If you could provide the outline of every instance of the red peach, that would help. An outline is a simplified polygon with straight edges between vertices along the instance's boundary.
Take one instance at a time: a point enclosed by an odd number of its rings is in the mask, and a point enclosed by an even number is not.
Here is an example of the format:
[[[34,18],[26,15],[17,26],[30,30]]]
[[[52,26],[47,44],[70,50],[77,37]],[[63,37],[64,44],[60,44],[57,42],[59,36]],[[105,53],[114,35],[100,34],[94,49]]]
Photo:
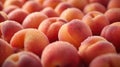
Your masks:
[[[120,3],[119,5],[120,1],[120,0],[110,0],[110,2],[109,2],[107,7],[108,9],[115,8],[120,8]]]
[[[0,12],[0,23],[4,21],[8,20],[7,14],[5,12],[1,11]]]

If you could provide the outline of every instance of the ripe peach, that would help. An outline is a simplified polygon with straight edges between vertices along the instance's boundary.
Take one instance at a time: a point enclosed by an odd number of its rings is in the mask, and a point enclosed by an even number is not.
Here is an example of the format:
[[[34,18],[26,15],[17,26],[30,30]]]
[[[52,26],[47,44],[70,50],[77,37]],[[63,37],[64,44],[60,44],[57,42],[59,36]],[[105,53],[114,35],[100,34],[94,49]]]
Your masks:
[[[92,36],[87,38],[82,42],[81,43],[81,44],[78,51],[79,55],[83,60],[86,64],[88,64],[96,57],[104,54],[115,53],[116,53],[116,50],[112,43],[111,43],[104,38],[100,36]]]
[[[26,2],[22,7],[22,9],[28,12],[29,13],[30,13],[42,10],[43,6],[37,2],[33,0],[30,0]]]
[[[43,5],[45,7],[52,7],[54,9],[58,4],[62,2],[62,0],[44,0]]]
[[[61,26],[60,31],[59,29],[58,37],[60,41],[66,41],[73,44],[78,50],[78,46],[79,47],[81,42],[88,37],[92,35],[92,33],[89,27],[90,26],[88,26],[80,20],[76,19],[73,20]]]
[[[65,20],[70,21],[74,19],[80,19],[81,20],[84,15],[82,11],[77,8],[69,8],[65,10],[61,13],[60,18],[67,19]]]
[[[4,8],[9,7],[7,6],[15,5],[19,7],[22,7],[23,4],[24,3],[18,0],[6,0],[4,4]]]
[[[6,13],[2,11],[0,11],[0,23],[7,20],[8,18]]]
[[[65,2],[62,2],[58,4],[55,8],[55,12],[60,16],[60,15],[65,9],[73,7],[73,6]]]
[[[110,2],[109,2],[107,7],[108,9],[115,8],[120,8],[120,3],[119,5],[120,1],[120,0],[110,0]]]
[[[54,42],[50,44],[47,46],[46,47],[43,51],[41,58],[41,62],[43,66],[44,67],[78,67],[78,65],[80,61],[79,54],[78,56],[77,50],[73,45],[67,42],[61,41],[57,41],[55,42]]]
[[[113,44],[116,48],[117,51],[120,52],[120,44],[119,46],[120,42],[120,33],[119,35],[120,29],[120,22],[115,22],[103,28],[102,33],[101,31],[101,36],[102,36],[112,43],[113,43]]]
[[[27,12],[21,9],[16,9],[14,10],[8,14],[8,20],[13,20],[20,23],[21,25],[23,21],[28,14]]]
[[[51,17],[53,18],[44,19],[46,20],[42,21],[38,28],[38,30],[43,32],[48,38],[50,42],[52,42],[58,40],[58,32],[61,26],[67,22],[66,20],[65,22],[65,20],[58,17]]]
[[[88,0],[66,0],[64,1],[75,7],[79,9],[83,10],[84,7],[88,4]]]
[[[40,4],[44,4],[42,3],[46,0],[34,0],[36,1]]]
[[[2,11],[3,7],[3,5],[1,1],[0,3],[0,11]]]
[[[120,67],[120,55],[118,54],[104,54],[106,55],[102,55],[97,57],[91,62],[89,67]]]
[[[7,20],[7,21],[2,22],[1,29],[1,31],[3,39],[7,41],[8,43],[11,39],[11,38],[14,34],[16,32],[22,29],[23,29],[22,25],[21,25],[17,22],[11,20]]]
[[[22,24],[23,27],[26,28],[38,28],[39,24],[44,20],[49,17],[46,16],[46,15],[40,12],[34,12],[30,14],[24,19],[24,20]]]
[[[2,66],[3,67],[42,67],[40,59],[38,56],[30,52],[24,51],[14,54],[10,55],[5,61]]]
[[[7,57],[13,53],[13,49],[12,48],[10,45],[11,44],[8,44],[5,40],[1,39],[0,40],[0,66],[1,66]]]
[[[38,55],[39,56],[41,56],[42,51],[49,43],[49,41],[46,35],[40,31],[39,31],[36,29],[28,28],[30,29],[24,29],[19,31],[15,33],[11,39],[10,43],[12,47],[19,50],[19,49],[27,51],[30,51]]]
[[[98,11],[103,13],[107,10],[106,9],[102,4],[98,3],[89,3],[91,4],[87,4],[83,10],[85,14],[86,13],[93,11]]]
[[[100,35],[100,34],[102,30],[105,26],[109,25],[109,21],[104,14],[101,13],[97,11],[90,11],[92,12],[88,12],[83,18],[82,21],[85,23],[91,28],[93,35]]]
[[[58,15],[54,10],[53,8],[49,7],[45,7],[44,9],[39,12],[41,12],[45,14],[49,17],[58,17]]]
[[[110,0],[89,0],[90,3],[97,2],[105,6],[106,8]]]
[[[2,10],[7,14],[8,14],[14,10],[19,8],[20,7],[13,5],[11,5],[7,7]]]
[[[111,23],[120,21],[120,8],[111,8],[113,9],[108,9],[105,13],[104,15],[107,17],[110,22]]]
[[[4,4],[4,2],[7,0],[0,0],[1,3]]]

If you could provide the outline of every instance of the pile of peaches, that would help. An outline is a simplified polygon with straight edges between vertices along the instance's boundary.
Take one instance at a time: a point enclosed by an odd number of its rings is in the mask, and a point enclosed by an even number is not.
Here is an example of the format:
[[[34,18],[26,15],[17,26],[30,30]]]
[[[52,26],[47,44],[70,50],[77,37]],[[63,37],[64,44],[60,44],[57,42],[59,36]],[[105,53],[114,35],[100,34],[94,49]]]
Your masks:
[[[120,13],[120,0],[0,0],[0,67],[120,67]]]

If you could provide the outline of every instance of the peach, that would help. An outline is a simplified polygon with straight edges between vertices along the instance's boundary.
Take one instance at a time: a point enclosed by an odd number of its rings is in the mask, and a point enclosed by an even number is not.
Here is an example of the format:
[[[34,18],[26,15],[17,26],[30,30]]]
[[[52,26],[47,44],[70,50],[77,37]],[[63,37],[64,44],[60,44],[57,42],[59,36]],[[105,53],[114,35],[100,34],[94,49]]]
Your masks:
[[[16,32],[22,29],[23,29],[22,24],[21,26],[18,22],[10,20],[8,20],[3,22],[2,23],[1,28],[2,38],[8,42],[10,42],[11,38],[14,34]]]
[[[99,56],[96,58],[91,62],[89,67],[119,67],[120,65],[120,55],[118,54],[107,54]]]
[[[13,54],[13,50],[9,43],[8,44],[5,40],[1,39],[0,40],[0,67],[2,65],[6,58],[12,54]]]
[[[60,16],[60,15],[65,9],[73,7],[73,6],[65,2],[62,2],[58,4],[55,8],[56,9],[54,9],[56,13]]]
[[[102,30],[105,26],[109,25],[109,21],[105,15],[97,11],[90,11],[92,12],[88,12],[83,18],[82,21],[85,23],[91,28],[93,35],[100,35],[100,34]]]
[[[92,36],[87,38],[83,41],[82,41],[78,51],[79,55],[83,60],[86,64],[89,64],[92,60],[98,56],[105,54],[114,53],[116,53],[116,50],[112,43],[111,43],[104,38],[100,36]]]
[[[37,10],[37,12],[41,10],[42,10],[43,6],[37,2],[33,0],[30,0],[26,2],[22,7],[22,9],[28,12],[29,13],[36,12]]]
[[[13,5],[11,5],[7,7],[2,10],[7,14],[8,14],[14,10],[19,8],[20,7]]]
[[[111,23],[120,21],[120,17],[119,19],[120,15],[120,8],[111,8],[113,9],[108,9],[105,13],[104,15],[107,17],[110,22]]]
[[[40,4],[43,4],[44,0],[34,0],[36,1]]]
[[[58,4],[62,2],[62,0],[44,0],[43,5],[45,7],[52,7],[54,9]]]
[[[40,12],[34,12],[32,13],[27,16],[26,17],[23,22],[22,25],[24,28],[38,28],[39,24],[44,20],[49,17],[46,17],[48,16]]]
[[[60,41],[66,41],[72,44],[78,49],[78,47],[79,47],[81,42],[85,39],[90,36],[92,36],[92,33],[88,25],[84,23],[80,20],[76,19],[75,19],[71,21],[61,26],[61,27],[58,33],[58,37]]]
[[[110,0],[110,2],[109,2],[107,7],[108,9],[115,8],[120,8],[120,3],[119,5],[120,1],[120,0]]]
[[[36,29],[28,28],[30,29],[24,29],[19,31],[15,33],[11,39],[10,43],[12,47],[16,49],[16,50],[20,50],[18,49],[22,50],[29,51],[34,53],[39,56],[41,56],[42,51],[49,43],[49,41],[46,35],[40,31],[39,31]]]
[[[102,13],[103,13],[107,10],[106,9],[102,4],[98,3],[90,3],[88,4],[87,4],[83,10],[84,13],[87,13],[93,11],[98,11]]]
[[[1,3],[4,4],[4,2],[7,0],[0,0]]]
[[[89,0],[90,3],[97,2],[105,6],[106,8],[110,0]]]
[[[65,20],[70,21],[74,19],[80,19],[81,20],[84,15],[82,11],[77,8],[72,7],[74,8],[69,8],[65,10],[61,13],[60,18],[67,19]]]
[[[3,5],[1,1],[0,3],[0,11],[2,11],[3,7]]]
[[[66,0],[64,1],[75,7],[79,9],[83,10],[84,7],[88,4],[88,0]]]
[[[73,45],[67,42],[61,41],[57,41],[55,42],[54,42],[50,44],[47,46],[46,47],[43,51],[41,58],[41,62],[43,66],[44,67],[78,67],[78,65],[80,61],[79,54],[78,56],[77,50]]]
[[[21,9],[16,9],[14,10],[8,14],[8,20],[12,20],[20,23],[21,25],[24,19],[25,19],[28,14],[27,12]]]
[[[24,51],[14,54],[10,55],[5,61],[2,66],[3,67],[42,67],[40,59],[38,56],[30,52]]]
[[[7,6],[15,5],[19,7],[22,7],[23,4],[24,3],[18,0],[6,0],[3,6],[5,7],[3,8],[9,7]]]
[[[65,20],[58,17],[51,17],[53,18],[44,19],[46,20],[42,21],[38,28],[38,30],[43,32],[48,38],[50,42],[57,41],[58,39],[58,32],[61,26],[67,22],[66,20],[65,22]]]
[[[44,9],[39,12],[41,12],[45,14],[49,17],[58,17],[58,15],[54,10],[53,8],[49,7],[45,7]]]
[[[0,23],[7,20],[8,18],[6,13],[2,11],[0,11]]]
[[[119,35],[120,29],[120,22],[115,22],[103,28],[102,33],[101,31],[101,36],[105,38],[112,43],[113,43],[113,44],[116,48],[117,51],[120,52],[120,47],[119,49],[120,45],[119,46],[120,42],[120,33]]]

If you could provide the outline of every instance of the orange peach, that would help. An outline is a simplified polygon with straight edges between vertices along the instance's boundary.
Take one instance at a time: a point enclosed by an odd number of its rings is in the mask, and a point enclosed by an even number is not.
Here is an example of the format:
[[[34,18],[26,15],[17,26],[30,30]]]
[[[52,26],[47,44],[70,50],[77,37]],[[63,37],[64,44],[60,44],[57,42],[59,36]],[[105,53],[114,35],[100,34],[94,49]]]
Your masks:
[[[12,20],[20,23],[21,25],[24,19],[25,19],[28,14],[27,12],[21,9],[16,9],[14,10],[8,14],[8,20]]]
[[[98,3],[91,3],[87,4],[83,10],[84,13],[87,13],[93,11],[98,11],[103,13],[107,10],[106,9],[102,4]]]
[[[109,2],[107,7],[108,9],[115,8],[120,8],[120,3],[119,5],[120,1],[120,0],[110,0],[110,2]]]
[[[65,22],[65,20],[58,17],[51,17],[53,18],[44,19],[46,20],[42,21],[38,28],[38,30],[43,32],[48,38],[50,42],[57,41],[58,39],[58,32],[61,26],[67,22],[66,20]]]
[[[107,17],[110,22],[111,23],[115,22],[119,22],[120,20],[120,8],[111,8],[113,9],[108,9],[105,13],[104,15]]]
[[[58,4],[62,2],[62,0],[44,0],[43,5],[45,7],[52,7],[54,9]]]
[[[3,67],[42,67],[40,59],[38,56],[30,52],[24,51],[22,52],[21,52],[14,54],[10,55],[5,61],[2,66]]]
[[[104,54],[106,55],[102,55],[97,57],[90,63],[89,67],[120,67],[120,55],[118,54]]]
[[[83,60],[86,64],[89,64],[92,60],[98,56],[105,54],[114,53],[116,53],[116,50],[112,43],[111,43],[104,38],[100,36],[92,36],[87,38],[82,42],[81,43],[81,44],[78,51],[79,55]]]
[[[105,15],[97,11],[90,11],[92,12],[88,12],[83,18],[82,21],[85,23],[91,28],[93,35],[100,35],[101,31],[105,26],[109,25],[109,21]]]
[[[66,0],[64,1],[75,7],[79,9],[83,10],[84,7],[88,4],[88,0]]]
[[[78,49],[78,47],[79,47],[81,42],[88,37],[92,35],[92,33],[88,25],[81,21],[82,20],[75,19],[61,26],[60,31],[59,29],[58,37],[60,41],[66,41],[72,44]]]
[[[78,67],[78,65],[80,61],[79,54],[78,56],[77,50],[73,45],[67,42],[61,41],[57,41],[55,42],[54,42],[50,44],[47,46],[46,47],[43,51],[41,58],[41,62],[43,66],[44,67]]]
[[[3,22],[2,23],[1,28],[2,38],[8,42],[10,42],[11,38],[14,34],[16,32],[22,29],[23,29],[22,24],[21,26],[18,22],[10,20],[8,20]]]
[[[34,0],[36,1],[40,4],[44,4],[42,3],[46,0]]]
[[[58,4],[55,8],[55,12],[59,15],[66,9],[69,8],[73,7],[73,6],[65,2],[62,2]]]
[[[61,13],[60,18],[67,19],[65,20],[70,21],[74,19],[80,19],[81,20],[82,19],[84,15],[82,11],[77,8],[76,8],[72,7],[74,8],[69,8],[65,10]]]
[[[8,20],[7,14],[5,12],[1,11],[0,12],[0,23],[4,21]]]
[[[22,7],[22,9],[28,12],[29,13],[30,13],[42,10],[43,6],[37,2],[33,0],[30,0],[26,2]]]
[[[115,22],[103,28],[102,33],[101,31],[101,36],[102,36],[112,43],[113,43],[113,44],[116,48],[117,51],[120,52],[120,44],[119,46],[120,42],[120,33],[119,35],[120,31],[120,22]]]
[[[30,14],[29,14],[24,20],[22,24],[23,27],[26,28],[38,28],[39,24],[44,20],[49,17],[46,17],[48,16],[40,12],[34,12]]]
[[[10,43],[12,47],[16,49],[17,51],[17,49],[20,50],[18,49],[22,50],[29,51],[34,53],[39,56],[41,56],[42,51],[49,43],[49,41],[46,35],[40,31],[39,31],[36,29],[28,28],[30,29],[24,29],[19,31],[15,33],[11,39]]]
[[[9,43],[8,44],[5,40],[1,39],[0,40],[0,67],[2,65],[6,58],[12,54],[13,54],[13,50]]]
[[[49,7],[45,7],[44,9],[39,12],[41,12],[45,14],[49,17],[58,17],[58,15],[54,10],[53,8]]]

